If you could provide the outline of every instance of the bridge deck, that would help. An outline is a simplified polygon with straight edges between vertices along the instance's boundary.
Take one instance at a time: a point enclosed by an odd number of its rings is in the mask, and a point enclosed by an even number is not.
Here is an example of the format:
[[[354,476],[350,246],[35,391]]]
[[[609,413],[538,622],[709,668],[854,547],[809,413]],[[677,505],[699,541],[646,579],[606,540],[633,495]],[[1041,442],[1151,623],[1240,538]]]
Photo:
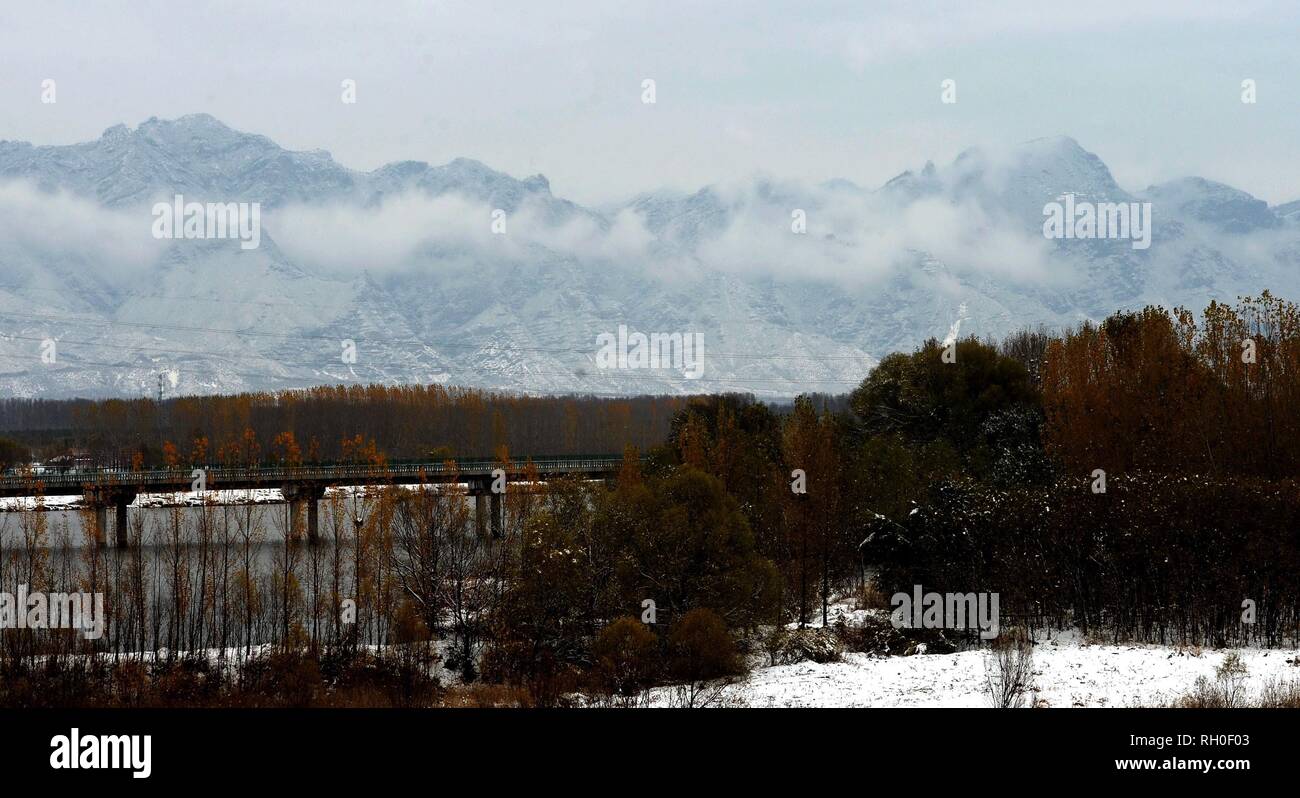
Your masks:
[[[201,466],[135,471],[120,469],[101,469],[52,474],[0,476],[0,497],[33,496],[38,482],[44,495],[79,495],[97,488],[123,488],[145,493],[188,492],[196,478],[195,469],[202,469],[206,488],[210,490],[234,490],[256,488],[277,488],[287,485],[343,486],[348,485],[441,483],[487,479],[503,464],[493,459],[464,459],[448,462],[395,462],[380,466],[337,463],[296,466],[266,465],[251,467]],[[598,455],[590,456],[521,458],[504,467],[508,481],[526,477],[531,467],[540,479],[550,479],[570,475],[581,475],[591,478],[606,478],[616,474],[622,462],[622,456]]]

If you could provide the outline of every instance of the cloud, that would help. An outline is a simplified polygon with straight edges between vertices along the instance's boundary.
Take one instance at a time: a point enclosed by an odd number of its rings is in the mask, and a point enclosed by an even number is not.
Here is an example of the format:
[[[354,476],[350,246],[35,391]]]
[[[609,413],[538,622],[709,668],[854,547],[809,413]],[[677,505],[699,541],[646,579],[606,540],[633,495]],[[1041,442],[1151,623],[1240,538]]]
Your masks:
[[[984,275],[1016,281],[1045,281],[1052,278],[1047,266],[1050,248],[1044,239],[1027,231],[1023,222],[992,213],[973,200],[954,202],[945,194],[901,203],[889,194],[785,183],[760,191],[739,191],[733,186],[719,191],[729,208],[726,228],[699,246],[699,260],[720,270],[789,280],[814,279],[855,286],[877,283],[915,266],[921,253],[929,253],[959,275]],[[806,234],[792,231],[792,215],[797,209],[805,214]],[[754,199],[767,193],[766,202]]]
[[[923,249],[961,273],[1009,279],[1018,282],[1044,282],[1053,278],[1047,269],[1050,246],[1042,236],[1026,233],[1021,225],[1010,219],[993,215],[973,201],[956,204],[942,198],[930,198],[911,203],[901,215],[905,245],[912,249]]]
[[[720,218],[708,211],[674,208],[673,213],[701,212],[695,238],[671,224],[663,236],[653,235],[640,215],[626,208],[612,214],[606,222],[579,212],[561,224],[553,224],[540,201],[527,201],[504,219],[505,234],[493,234],[491,206],[456,195],[429,196],[407,193],[366,209],[344,204],[288,206],[268,216],[267,228],[281,249],[294,261],[344,276],[363,269],[381,273],[462,269],[468,262],[483,268],[535,259],[539,254],[570,259],[591,268],[621,268],[646,277],[678,278],[712,271],[795,282],[809,279],[856,287],[879,282],[916,263],[919,252],[929,252],[960,274],[980,274],[1022,281],[1046,279],[1047,243],[1010,219],[994,216],[972,201],[956,204],[944,198],[926,198],[904,205],[880,193],[760,178],[726,183],[711,190],[724,210]],[[797,213],[806,220],[806,232],[796,232]]]
[[[497,217],[495,207],[457,194],[430,195],[410,192],[386,199],[374,207],[361,208],[345,203],[322,205],[290,205],[268,215],[267,228],[284,254],[299,262],[344,275],[364,269],[381,273],[413,269],[461,268],[468,260],[484,266],[527,259],[539,250],[587,261],[634,261],[645,257],[654,239],[637,216],[629,211],[615,214],[606,227],[598,218],[579,213],[558,225],[553,223],[542,200],[527,200],[513,213]]]
[[[63,191],[44,191],[25,181],[0,182],[0,240],[14,251],[31,257],[34,262],[84,260],[93,265],[94,272],[91,277],[114,279],[141,273],[154,265],[167,243],[154,239],[151,233],[152,216],[148,208],[116,210],[102,207],[94,202]]]
[[[533,196],[500,220],[505,233],[494,233],[494,209],[484,202],[455,194],[432,196],[416,191],[390,196],[372,207],[345,203],[288,205],[263,215],[264,231],[289,261],[308,271],[345,280],[367,271],[384,277],[495,270],[564,260],[594,273],[620,270],[635,278],[690,284],[714,272],[789,284],[822,283],[849,290],[868,289],[900,276],[913,277],[934,258],[946,275],[930,274],[927,281],[953,286],[955,296],[986,279],[1005,284],[1066,288],[1084,279],[1041,234],[1041,219],[1014,216],[1025,211],[1000,206],[998,198],[1004,189],[1019,197],[1025,190],[1007,182],[1012,159],[997,151],[962,160],[919,183],[917,194],[893,190],[869,191],[839,183],[813,185],[763,176],[721,183],[702,200],[659,198],[668,227],[655,235],[642,215],[627,207],[599,216],[578,210],[557,222],[553,199]],[[183,248],[195,242],[159,242],[151,238],[149,208],[110,210],[69,194],[44,192],[23,183],[0,184],[0,237],[22,262],[94,263],[95,276],[124,283],[147,273],[167,246]],[[1197,228],[1195,240],[1153,248],[1150,257],[1172,275],[1185,267],[1166,261],[1198,240],[1237,254],[1262,272],[1290,234],[1286,231],[1244,242]]]
[[[334,272],[391,271],[408,265],[417,252],[436,246],[450,249],[482,251],[489,241],[492,208],[455,195],[432,197],[420,194],[406,194],[388,198],[380,205],[368,209],[341,203],[322,205],[290,205],[267,214],[265,225],[279,247],[290,259]]]

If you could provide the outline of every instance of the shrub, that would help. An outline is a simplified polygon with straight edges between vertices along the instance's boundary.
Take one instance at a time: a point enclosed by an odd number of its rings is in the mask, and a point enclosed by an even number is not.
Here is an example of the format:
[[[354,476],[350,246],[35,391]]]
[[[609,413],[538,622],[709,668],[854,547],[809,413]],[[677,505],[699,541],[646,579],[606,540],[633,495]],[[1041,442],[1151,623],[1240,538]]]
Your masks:
[[[623,617],[604,627],[597,636],[592,648],[594,663],[591,675],[593,689],[608,700],[627,706],[635,704],[638,696],[653,683],[659,669],[658,639],[646,625],[631,617]]]
[[[1031,689],[1033,670],[1033,643],[1029,634],[1022,627],[1013,627],[995,640],[985,659],[986,683],[992,705],[998,708],[1018,708],[1023,706],[1025,693]]]
[[[669,655],[668,670],[670,678],[677,683],[677,701],[687,707],[705,706],[720,699],[724,688],[744,672],[744,666],[736,651],[735,643],[721,618],[710,609],[695,609],[686,613],[674,626],[669,637]]]

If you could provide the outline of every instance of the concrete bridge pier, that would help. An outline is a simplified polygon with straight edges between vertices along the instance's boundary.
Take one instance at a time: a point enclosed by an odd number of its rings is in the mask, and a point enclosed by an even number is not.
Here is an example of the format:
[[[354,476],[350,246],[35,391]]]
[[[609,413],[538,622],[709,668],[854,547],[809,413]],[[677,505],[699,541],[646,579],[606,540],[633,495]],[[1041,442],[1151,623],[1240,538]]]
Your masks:
[[[504,535],[504,497],[502,493],[490,493],[491,517],[491,532],[494,539],[501,539]]]
[[[95,537],[98,544],[107,542],[107,511],[110,504],[115,510],[115,530],[117,546],[126,548],[129,544],[127,507],[136,499],[137,489],[113,485],[86,486],[84,490],[85,503],[95,512]]]
[[[311,543],[317,543],[319,538],[318,513],[318,503],[324,497],[325,486],[314,483],[287,483],[281,487],[283,496],[290,506],[290,531],[294,534],[300,533],[302,521],[305,514],[307,539]]]
[[[475,532],[480,537],[485,537],[490,527],[493,538],[501,538],[504,534],[504,508],[503,495],[492,491],[490,478],[468,480],[469,493],[474,497]]]
[[[130,501],[126,501],[118,500],[115,505],[115,524],[117,544],[120,548],[128,546],[128,520],[127,509]],[[133,501],[134,497],[130,500]]]
[[[475,505],[474,513],[476,534],[480,537],[484,537],[486,534],[488,509],[488,496],[484,493],[474,493]]]
[[[107,505],[99,504],[93,506],[95,517],[95,525],[94,532],[96,545],[104,545],[107,540],[108,529],[107,510]],[[120,541],[118,546],[122,545]]]

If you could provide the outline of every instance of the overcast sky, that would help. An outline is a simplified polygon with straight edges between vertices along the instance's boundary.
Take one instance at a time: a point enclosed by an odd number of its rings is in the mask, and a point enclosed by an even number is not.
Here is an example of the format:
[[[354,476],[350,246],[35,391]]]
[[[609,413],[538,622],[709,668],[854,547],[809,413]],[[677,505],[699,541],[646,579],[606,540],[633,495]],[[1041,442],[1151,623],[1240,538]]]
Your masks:
[[[544,172],[557,194],[596,205],[658,187],[692,188],[758,173],[816,181],[840,176],[870,187],[928,159],[946,163],[968,145],[1000,145],[1065,133],[1104,159],[1127,189],[1190,173],[1221,180],[1274,203],[1300,199],[1300,6],[1289,2],[1158,0],[946,2],[753,2],[557,0],[526,2],[192,0],[188,2],[11,2],[0,11],[0,138],[65,144],[96,138],[110,125],[203,111],[293,149],[326,149],[345,166],[366,170],[402,158],[440,163],[465,155],[518,176]],[[940,103],[940,83],[949,78],[957,83],[957,104]],[[57,82],[57,104],[41,104],[41,80]],[[1258,103],[1241,103],[1241,81],[1257,81]],[[357,81],[357,104],[340,102],[343,79]],[[656,80],[656,104],[642,103],[642,80]]]

